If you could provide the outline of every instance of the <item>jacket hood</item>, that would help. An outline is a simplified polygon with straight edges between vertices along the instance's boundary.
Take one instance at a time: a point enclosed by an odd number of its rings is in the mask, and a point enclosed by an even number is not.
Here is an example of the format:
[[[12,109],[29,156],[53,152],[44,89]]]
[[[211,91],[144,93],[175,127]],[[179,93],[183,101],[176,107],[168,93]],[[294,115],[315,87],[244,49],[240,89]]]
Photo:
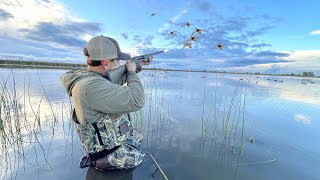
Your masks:
[[[72,95],[72,88],[74,87],[75,83],[82,79],[86,77],[93,76],[101,76],[100,74],[90,71],[89,71],[86,69],[75,69],[67,72],[59,78],[64,88],[71,97]]]

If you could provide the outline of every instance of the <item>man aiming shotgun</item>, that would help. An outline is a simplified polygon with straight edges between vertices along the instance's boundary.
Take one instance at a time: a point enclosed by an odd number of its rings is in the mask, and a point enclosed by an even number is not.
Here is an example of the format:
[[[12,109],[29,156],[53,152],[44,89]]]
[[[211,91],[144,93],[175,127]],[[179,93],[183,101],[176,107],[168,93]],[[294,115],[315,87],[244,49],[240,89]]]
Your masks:
[[[123,78],[127,71],[125,66],[123,65],[116,69],[112,70],[107,73],[107,78],[112,82],[118,84],[123,80]],[[148,63],[148,62],[150,58],[152,59],[154,55],[155,55],[169,51],[167,50],[162,50],[164,51],[160,51],[152,53],[139,56],[138,56],[131,58],[131,61],[136,63],[137,65],[136,73],[141,71],[141,64],[143,64]]]
[[[140,150],[141,140],[143,139],[142,135],[135,131],[132,127],[129,114],[128,113],[136,111],[140,109],[144,106],[144,92],[143,87],[137,73],[141,70],[141,66],[148,65],[152,62],[153,55],[165,52],[162,51],[132,58],[128,54],[122,53],[116,40],[103,36],[97,36],[89,40],[83,52],[87,59],[88,69],[76,70],[72,70],[62,75],[60,79],[65,89],[72,98],[74,105],[73,117],[80,140],[88,156],[81,158],[80,167],[86,167],[92,164],[95,168],[100,170],[123,169],[133,168],[141,163],[145,154]],[[124,76],[126,77],[127,86],[122,86],[121,82]],[[119,60],[127,60],[125,66],[120,66]]]

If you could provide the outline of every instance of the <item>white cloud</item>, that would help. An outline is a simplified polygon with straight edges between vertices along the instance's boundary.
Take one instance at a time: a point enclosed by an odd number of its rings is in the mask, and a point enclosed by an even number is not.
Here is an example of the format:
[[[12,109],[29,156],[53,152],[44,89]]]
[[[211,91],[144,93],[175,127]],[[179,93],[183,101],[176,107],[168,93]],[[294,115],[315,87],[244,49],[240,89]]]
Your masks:
[[[88,41],[94,36],[87,34],[85,34],[81,36],[82,39],[86,41]]]
[[[291,36],[290,38],[294,39],[299,38],[304,38],[310,35],[320,35],[320,30],[316,30],[309,33],[310,34],[301,35]]]
[[[281,51],[278,53],[287,53],[290,55],[286,57],[278,57],[279,60],[291,60],[288,62],[269,63],[265,64],[256,64],[239,67],[223,68],[218,68],[218,70],[222,70],[234,72],[254,72],[283,74],[284,73],[301,73],[305,71],[313,71],[316,75],[320,75],[320,50],[298,50],[294,51]]]
[[[48,3],[39,3],[33,0],[24,0],[23,4],[20,4],[19,1],[13,0],[9,0],[5,3],[0,3],[0,8],[11,14],[13,18],[4,22],[1,22],[0,25],[1,29],[5,31],[10,31],[10,33],[18,29],[25,29],[23,28],[29,29],[35,26],[39,22],[50,22],[63,19],[64,15],[64,8],[58,4]]]
[[[2,1],[0,0],[1,19],[0,24],[0,38],[2,42],[7,44],[7,46],[0,46],[0,59],[17,59],[30,60],[53,61],[56,59],[59,61],[71,60],[75,62],[82,57],[82,47],[93,35],[101,30],[101,24],[94,22],[90,22],[75,16],[64,7],[64,5],[55,1],[43,0],[24,0],[23,3],[18,0],[8,0]]]
[[[175,16],[168,21],[171,21],[172,23],[176,23],[178,19],[179,20],[182,16],[182,15],[186,14],[188,11],[189,10],[185,9],[181,11]],[[166,23],[162,25],[158,30],[159,33],[163,33],[164,31],[168,30],[168,29],[170,25],[170,23]]]
[[[79,22],[84,21],[78,18],[72,17],[68,11],[63,5],[56,2],[49,1],[25,0],[21,3],[16,0],[6,0],[6,2],[0,2],[0,9],[4,10],[14,17],[0,22],[1,32],[15,37],[24,35],[18,30],[24,29],[28,29],[28,30],[32,29],[40,23],[46,22],[63,23],[69,20]]]
[[[309,33],[312,35],[320,35],[320,30],[316,30]]]
[[[306,35],[298,35],[290,37],[291,39],[302,38],[306,37]]]
[[[132,57],[141,55],[141,50],[137,48],[126,48],[120,51],[124,52],[129,53]]]
[[[225,62],[226,60],[221,58],[217,58],[215,59],[209,59],[209,61],[214,62]]]
[[[319,60],[320,56],[320,50],[297,50],[293,51],[289,51],[291,52],[286,51],[282,53],[287,53],[291,54],[289,56],[284,58],[284,59],[298,61],[306,61],[315,60]]]
[[[41,57],[34,55],[18,54],[17,52],[16,54],[12,53],[9,54],[5,53],[0,53],[0,59],[5,59],[3,60],[10,59],[8,60],[13,59],[21,60],[19,59],[26,60],[34,61],[53,62],[67,62],[78,63],[80,64],[85,62],[83,56],[77,52],[74,51],[75,56],[71,57],[66,56],[70,54],[70,53],[65,55],[64,57],[51,57],[45,56],[47,57]],[[55,56],[56,55],[60,53],[54,52]],[[45,48],[44,51],[47,51]],[[71,50],[70,52],[72,52]]]

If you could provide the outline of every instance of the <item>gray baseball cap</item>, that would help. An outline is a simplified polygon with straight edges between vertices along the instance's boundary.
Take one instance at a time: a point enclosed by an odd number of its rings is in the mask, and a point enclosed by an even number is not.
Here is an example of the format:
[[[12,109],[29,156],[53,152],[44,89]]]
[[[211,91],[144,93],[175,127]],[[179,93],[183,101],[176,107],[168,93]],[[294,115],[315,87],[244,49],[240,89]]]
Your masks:
[[[109,60],[117,58],[117,59],[122,60],[130,60],[131,58],[131,56],[130,55],[126,53],[122,53],[120,49],[119,45],[116,40],[112,39],[112,38],[101,35],[99,36],[93,37],[93,38],[89,40],[86,46],[88,53],[89,57],[93,60],[99,61],[100,60]]]

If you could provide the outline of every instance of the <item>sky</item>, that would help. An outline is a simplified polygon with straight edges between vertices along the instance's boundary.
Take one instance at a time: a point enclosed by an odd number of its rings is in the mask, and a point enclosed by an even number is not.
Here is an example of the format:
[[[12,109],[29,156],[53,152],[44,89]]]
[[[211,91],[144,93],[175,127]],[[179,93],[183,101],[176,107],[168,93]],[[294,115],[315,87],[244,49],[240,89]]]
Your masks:
[[[153,63],[148,67],[159,68],[237,72],[264,73],[278,74],[310,72],[320,75],[320,14],[318,10],[320,4],[319,0],[292,1],[230,0],[179,0],[175,1],[163,0],[134,0],[112,1],[93,0],[89,1],[67,0],[0,0],[0,59],[28,60],[73,63],[85,63],[85,58],[81,51],[89,39],[98,35],[104,35],[116,39],[120,45],[122,51],[135,56],[166,49],[170,51],[155,56]],[[184,47],[185,42],[192,44],[192,48]],[[193,32],[196,42],[189,40]],[[197,28],[201,30],[201,34],[193,31]],[[218,44],[223,45],[222,49],[217,48]],[[185,24],[189,23],[190,27]]]

